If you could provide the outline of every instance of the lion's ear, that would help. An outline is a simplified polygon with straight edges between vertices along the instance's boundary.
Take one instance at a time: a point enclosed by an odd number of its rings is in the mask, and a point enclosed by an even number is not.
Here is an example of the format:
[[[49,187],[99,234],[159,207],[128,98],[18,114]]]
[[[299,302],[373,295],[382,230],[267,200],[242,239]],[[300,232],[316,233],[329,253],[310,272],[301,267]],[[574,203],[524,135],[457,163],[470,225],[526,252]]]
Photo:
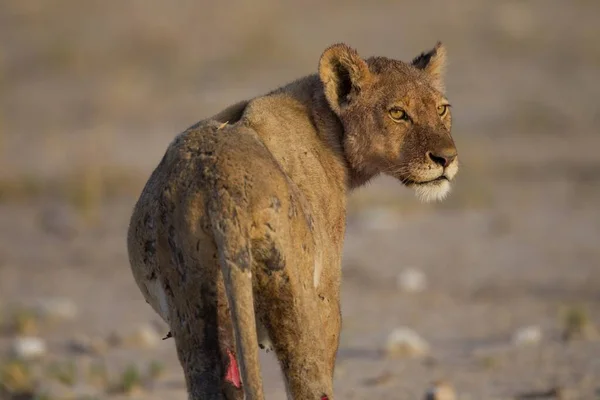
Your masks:
[[[439,41],[434,48],[428,52],[425,52],[418,56],[412,61],[412,65],[417,68],[423,70],[431,77],[433,85],[440,91],[444,91],[444,76],[446,65],[446,50],[444,45]]]
[[[355,50],[344,44],[336,44],[326,49],[322,54],[319,65],[319,75],[323,84],[326,98],[331,108],[338,114],[349,102],[352,96],[359,93],[361,89],[370,77],[370,73],[367,64],[358,54]]]

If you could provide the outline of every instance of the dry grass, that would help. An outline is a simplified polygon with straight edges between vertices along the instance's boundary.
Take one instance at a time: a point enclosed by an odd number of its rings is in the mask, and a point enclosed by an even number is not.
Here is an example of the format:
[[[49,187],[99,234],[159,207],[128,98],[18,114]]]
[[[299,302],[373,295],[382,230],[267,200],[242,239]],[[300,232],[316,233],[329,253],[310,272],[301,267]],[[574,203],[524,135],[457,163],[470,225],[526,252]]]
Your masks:
[[[121,374],[114,383],[112,383],[109,389],[109,393],[119,393],[130,394],[141,391],[143,387],[143,381],[141,373],[136,365],[129,365]]]
[[[20,360],[9,360],[0,366],[0,398],[7,400],[52,400],[52,397],[47,393],[38,389],[39,381],[34,375],[32,366],[25,362]]]
[[[156,380],[163,376],[165,369],[165,368],[164,364],[158,361],[153,361],[149,364],[147,374],[148,378],[152,380]]]
[[[95,388],[99,395],[114,395],[123,394],[128,395],[152,388],[157,381],[162,377],[165,370],[164,364],[155,360],[149,362],[141,368],[135,364],[131,364],[121,371],[113,374],[111,379],[107,366],[102,359],[92,359],[91,363],[80,373],[78,364],[82,356],[56,358],[51,356],[45,356],[34,361],[30,360],[14,358],[0,362],[0,398],[9,400],[18,399],[50,399],[49,394],[39,391],[51,382],[56,382],[67,388],[72,388],[80,384]],[[14,307],[1,314],[2,318],[0,326],[2,334],[10,337],[37,334],[48,320],[40,317],[33,310],[23,307]]]
[[[103,203],[122,196],[133,197],[139,195],[147,177],[135,172],[125,170],[120,168],[97,165],[88,165],[74,170],[71,174],[51,179],[47,179],[32,175],[25,175],[8,178],[0,179],[0,203],[19,203],[51,198],[58,198],[73,207],[83,219],[93,223],[98,216],[98,209]]]
[[[34,391],[35,387],[35,380],[30,365],[20,360],[11,360],[4,363],[0,368],[0,386],[10,393],[29,393]]]
[[[165,366],[157,361],[151,361],[146,365],[143,374],[137,365],[131,364],[114,376],[111,381],[106,366],[102,361],[93,361],[83,375],[78,374],[77,360],[72,358],[49,361],[41,361],[34,363],[15,359],[6,361],[0,365],[0,399],[24,399],[37,400],[55,398],[52,393],[41,391],[46,382],[57,382],[64,387],[71,388],[79,384],[89,385],[97,390],[97,396],[116,395],[132,395],[151,388],[163,374]],[[97,398],[93,396],[88,398]]]
[[[69,387],[73,387],[76,383],[77,379],[77,369],[74,360],[66,360],[64,361],[57,361],[53,362],[47,367],[46,372],[46,376],[50,379],[55,380],[64,385]]]
[[[37,334],[40,328],[40,320],[36,314],[31,310],[22,307],[18,307],[7,312],[0,322],[0,329],[4,335],[22,335],[24,336]]]

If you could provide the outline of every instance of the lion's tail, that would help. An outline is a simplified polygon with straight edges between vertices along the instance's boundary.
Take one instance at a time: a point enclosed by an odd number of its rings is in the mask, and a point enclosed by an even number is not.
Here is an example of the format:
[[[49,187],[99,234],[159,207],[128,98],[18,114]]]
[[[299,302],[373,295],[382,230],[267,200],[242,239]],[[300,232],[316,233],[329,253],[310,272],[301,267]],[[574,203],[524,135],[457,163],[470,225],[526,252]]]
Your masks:
[[[239,364],[246,400],[263,400],[264,398],[259,362],[258,345],[254,308],[252,278],[252,256],[247,231],[240,217],[243,213],[226,191],[221,193],[209,209],[212,229],[218,250],[219,263],[221,268],[232,319],[236,343],[237,357]]]

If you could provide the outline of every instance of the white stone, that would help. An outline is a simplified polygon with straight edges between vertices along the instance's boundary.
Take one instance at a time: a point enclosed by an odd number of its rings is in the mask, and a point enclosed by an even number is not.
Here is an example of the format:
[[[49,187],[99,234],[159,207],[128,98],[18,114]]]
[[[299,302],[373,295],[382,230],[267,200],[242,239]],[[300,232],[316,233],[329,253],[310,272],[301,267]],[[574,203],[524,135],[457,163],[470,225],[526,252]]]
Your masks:
[[[520,329],[515,332],[512,339],[514,344],[519,346],[524,345],[529,345],[536,344],[540,342],[542,337],[542,332],[539,326],[528,326]]]
[[[398,288],[405,292],[412,293],[416,293],[425,290],[427,283],[427,278],[425,274],[420,270],[415,268],[408,268],[400,272],[397,276],[397,284]]]
[[[403,327],[397,328],[388,335],[386,346],[387,355],[394,357],[420,357],[428,354],[430,350],[429,344],[418,334],[413,329]]]
[[[42,339],[35,337],[19,337],[14,340],[11,346],[11,352],[14,357],[21,359],[31,359],[38,358],[46,354],[47,350],[46,344]]]

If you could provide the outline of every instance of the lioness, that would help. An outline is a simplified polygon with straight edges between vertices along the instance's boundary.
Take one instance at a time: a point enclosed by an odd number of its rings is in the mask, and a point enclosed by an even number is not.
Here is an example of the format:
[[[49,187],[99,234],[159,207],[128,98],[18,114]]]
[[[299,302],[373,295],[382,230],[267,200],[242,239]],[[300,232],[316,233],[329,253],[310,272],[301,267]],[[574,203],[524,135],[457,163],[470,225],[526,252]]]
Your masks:
[[[431,50],[415,58],[410,64],[382,57],[362,59],[355,50],[341,43],[327,48],[320,58],[318,74],[307,76],[265,95],[230,106],[222,112],[187,129],[173,140],[158,167],[154,170],[135,207],[128,232],[128,248],[133,275],[146,300],[169,325],[185,375],[190,400],[223,399],[264,399],[256,345],[273,347],[284,375],[289,399],[318,400],[333,399],[333,374],[341,326],[340,299],[341,257],[346,218],[346,199],[348,192],[381,173],[394,176],[424,200],[443,199],[458,169],[457,153],[451,134],[451,108],[443,92],[444,47],[439,43]]]

